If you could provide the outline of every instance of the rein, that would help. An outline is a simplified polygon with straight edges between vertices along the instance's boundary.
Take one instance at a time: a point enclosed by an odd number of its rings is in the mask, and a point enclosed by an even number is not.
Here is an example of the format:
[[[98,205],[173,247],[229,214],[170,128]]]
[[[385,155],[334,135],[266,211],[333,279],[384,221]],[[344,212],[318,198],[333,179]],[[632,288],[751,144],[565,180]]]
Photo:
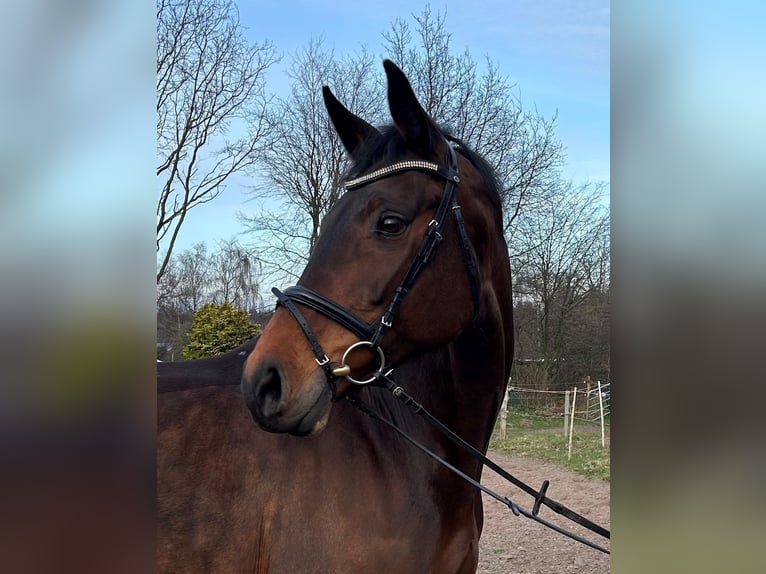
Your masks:
[[[516,516],[522,515],[558,532],[578,542],[610,555],[609,550],[578,535],[539,517],[539,511],[542,504],[555,512],[608,539],[611,532],[545,495],[550,482],[545,479],[539,491],[528,485],[505,470],[442,423],[410,395],[390,378],[394,369],[390,369],[380,377],[378,386],[384,387],[396,398],[414,413],[422,417],[433,427],[467,452],[474,458],[534,498],[533,508],[530,512],[519,506],[510,499],[497,493],[464,473],[419,442],[392,422],[371,411],[358,397],[345,396],[352,405],[372,418],[380,421],[395,431],[411,444],[442,465],[491,497],[509,507]]]
[[[443,238],[443,227],[449,213],[453,216],[463,255],[470,286],[473,305],[473,319],[477,314],[479,305],[478,272],[471,244],[466,232],[461,210],[456,198],[456,187],[460,182],[456,156],[452,144],[448,144],[450,166],[446,169],[432,162],[416,160],[398,162],[346,182],[345,189],[351,190],[398,173],[415,170],[429,172],[446,180],[444,192],[416,255],[382,316],[371,325],[347,309],[311,289],[298,285],[289,287],[284,290],[271,289],[280,304],[292,315],[305,335],[319,366],[323,369],[334,397],[336,379],[342,377],[357,385],[371,384],[385,388],[401,402],[480,462],[533,497],[535,501],[531,511],[524,510],[508,498],[489,489],[437,455],[390,421],[373,412],[357,398],[347,395],[346,399],[355,407],[374,419],[383,422],[409,442],[442,465],[485,493],[508,506],[516,516],[523,515],[577,541],[608,554],[608,550],[537,516],[542,505],[547,506],[555,512],[608,539],[610,532],[546,496],[549,481],[544,481],[539,491],[529,486],[503,469],[443,424],[390,378],[394,370],[387,367],[384,353],[380,345],[407,294],[413,286]],[[331,363],[309,324],[295,303],[301,304],[331,319],[359,337],[359,341],[351,345],[344,353],[339,365]],[[353,378],[346,360],[351,353],[364,346],[378,355],[379,365],[371,377],[362,380]]]

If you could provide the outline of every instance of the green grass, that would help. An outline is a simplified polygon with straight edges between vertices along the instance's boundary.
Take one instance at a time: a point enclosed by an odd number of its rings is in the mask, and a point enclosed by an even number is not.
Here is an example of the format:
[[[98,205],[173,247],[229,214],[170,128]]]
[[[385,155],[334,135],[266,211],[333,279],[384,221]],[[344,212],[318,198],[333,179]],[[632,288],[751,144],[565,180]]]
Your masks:
[[[576,428],[573,435],[571,460],[567,460],[568,448],[568,441],[563,434],[563,422],[553,419],[556,427],[530,426],[526,427],[510,424],[510,414],[506,441],[500,440],[497,428],[490,442],[490,449],[515,455],[535,458],[561,465],[586,477],[610,480],[609,428],[606,429],[606,448],[601,448],[601,434],[599,428],[585,430]]]
[[[507,424],[508,429],[530,430],[559,428],[563,430],[563,418],[540,416],[515,405],[508,413]],[[499,418],[496,424],[496,429],[499,429]]]

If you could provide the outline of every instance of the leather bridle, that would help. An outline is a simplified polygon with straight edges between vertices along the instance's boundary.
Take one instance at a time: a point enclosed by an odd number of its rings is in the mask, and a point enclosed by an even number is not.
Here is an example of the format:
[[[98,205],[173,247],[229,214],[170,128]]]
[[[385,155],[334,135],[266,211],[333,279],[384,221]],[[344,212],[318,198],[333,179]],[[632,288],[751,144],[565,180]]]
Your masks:
[[[293,316],[303,332],[315,356],[315,360],[324,371],[329,385],[335,398],[335,380],[342,377],[357,385],[375,384],[386,389],[414,413],[422,417],[434,428],[465,450],[473,457],[534,498],[532,511],[525,510],[508,498],[493,491],[442,458],[391,421],[370,410],[360,399],[349,395],[345,397],[356,408],[388,426],[411,444],[466,481],[507,506],[517,516],[522,515],[577,541],[608,554],[609,550],[538,516],[541,506],[546,506],[561,515],[608,539],[611,532],[547,496],[548,480],[537,490],[510,474],[448,428],[391,379],[393,369],[388,365],[381,344],[387,330],[391,327],[402,302],[430,261],[443,236],[444,227],[448,214],[452,213],[462,250],[473,302],[473,319],[479,307],[478,271],[472,247],[466,232],[461,210],[456,197],[456,188],[460,181],[455,151],[449,142],[449,165],[446,169],[429,161],[411,160],[398,162],[346,182],[345,189],[352,190],[372,182],[407,171],[417,170],[433,174],[446,180],[444,192],[419,249],[385,311],[378,320],[369,324],[349,310],[311,289],[299,285],[288,287],[283,291],[272,289],[280,304]],[[333,366],[306,319],[295,304],[303,305],[329,318],[357,336],[359,340],[346,349],[339,365]],[[351,370],[346,361],[349,355],[357,349],[365,347],[378,355],[379,365],[372,377],[362,380],[351,377]]]
[[[444,228],[448,215],[452,214],[461,246],[472,297],[474,319],[478,310],[479,298],[477,267],[471,244],[466,231],[461,209],[457,201],[456,188],[460,181],[456,155],[452,145],[448,143],[449,163],[447,169],[435,163],[421,160],[409,160],[398,162],[357,178],[345,182],[345,190],[353,190],[375,181],[407,171],[421,171],[436,175],[446,181],[443,195],[425,234],[420,247],[386,309],[379,319],[369,324],[349,310],[311,289],[300,285],[288,287],[283,291],[272,289],[279,302],[294,318],[302,330],[315,356],[316,362],[322,367],[333,390],[335,379],[344,376],[352,383],[359,385],[369,384],[378,381],[386,370],[385,354],[381,346],[384,336],[392,324],[404,299],[428,264],[443,238]],[[340,365],[333,367],[310,326],[295,304],[296,302],[324,315],[356,335],[360,339],[344,352]],[[352,377],[346,361],[350,354],[360,348],[367,348],[378,356],[379,364],[374,374],[365,380]]]

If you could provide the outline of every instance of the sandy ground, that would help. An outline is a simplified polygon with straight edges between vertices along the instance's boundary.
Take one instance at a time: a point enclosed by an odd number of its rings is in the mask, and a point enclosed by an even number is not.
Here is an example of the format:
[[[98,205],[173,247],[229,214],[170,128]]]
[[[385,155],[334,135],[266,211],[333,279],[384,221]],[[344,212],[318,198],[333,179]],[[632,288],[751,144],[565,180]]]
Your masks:
[[[483,494],[485,523],[480,545],[479,574],[604,574],[610,571],[609,556],[579,543],[522,516],[516,517],[505,505]],[[604,527],[610,529],[610,482],[598,479],[588,479],[556,465],[536,460],[491,452],[490,457],[515,476],[537,489],[545,478],[550,481],[548,496]],[[502,495],[509,497],[521,507],[531,511],[533,499],[485,468],[482,482]],[[539,516],[583,536],[609,549],[609,541],[561,517],[544,506]]]

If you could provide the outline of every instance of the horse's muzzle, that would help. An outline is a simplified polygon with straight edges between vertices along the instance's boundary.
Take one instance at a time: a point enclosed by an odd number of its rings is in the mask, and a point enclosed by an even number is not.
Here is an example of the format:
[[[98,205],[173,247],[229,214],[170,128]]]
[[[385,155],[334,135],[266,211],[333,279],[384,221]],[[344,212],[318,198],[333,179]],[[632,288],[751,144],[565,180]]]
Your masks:
[[[320,370],[299,389],[291,389],[276,361],[263,359],[249,375],[247,371],[243,374],[241,386],[245,401],[255,421],[263,430],[276,433],[287,433],[302,436],[318,432],[324,428],[332,397],[332,393],[324,379],[324,373]]]

